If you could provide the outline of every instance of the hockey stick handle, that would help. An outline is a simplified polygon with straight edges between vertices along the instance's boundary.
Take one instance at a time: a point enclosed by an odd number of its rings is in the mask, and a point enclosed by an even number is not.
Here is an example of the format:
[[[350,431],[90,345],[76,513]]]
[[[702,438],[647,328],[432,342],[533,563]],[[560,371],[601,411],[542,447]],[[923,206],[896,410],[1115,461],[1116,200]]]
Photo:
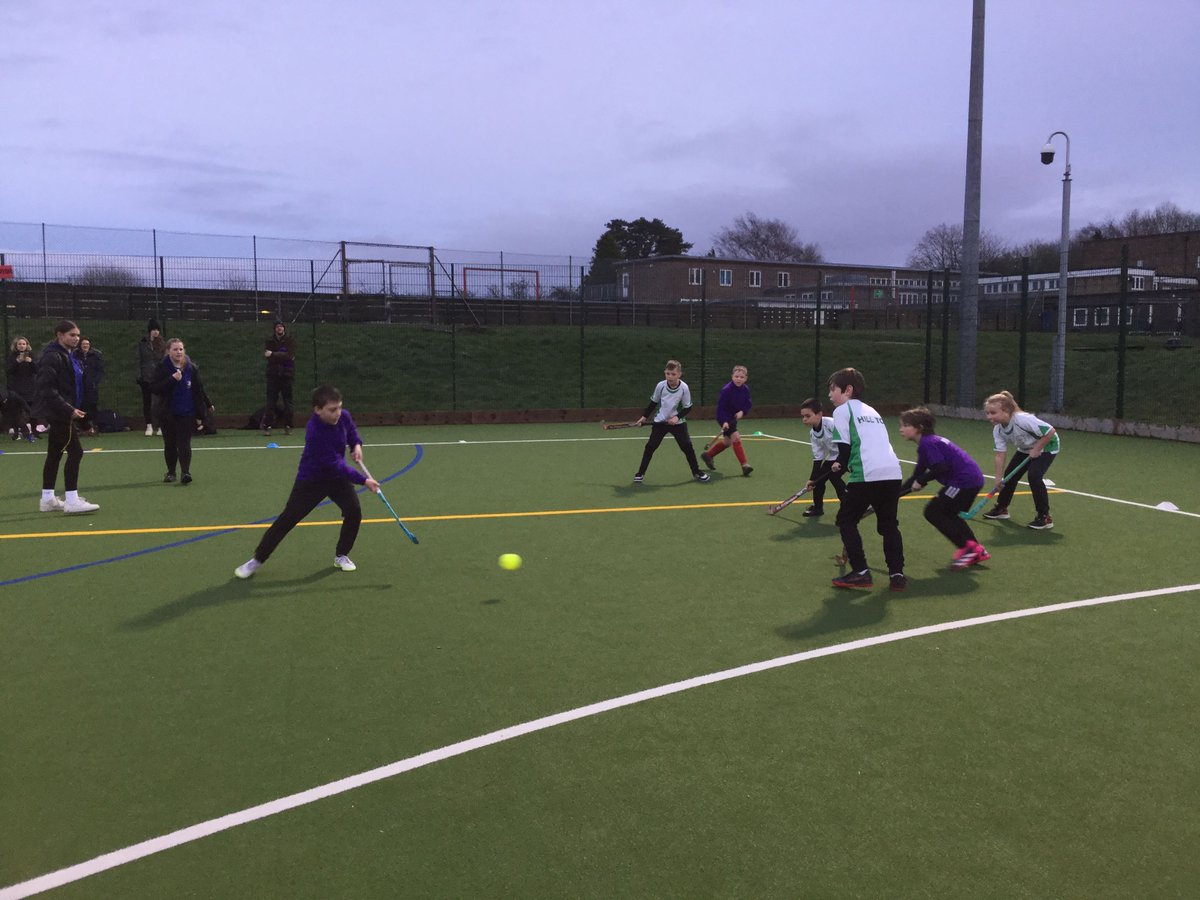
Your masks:
[[[768,512],[769,515],[775,515],[798,500],[802,497],[818,484],[822,483],[833,474],[832,469],[811,482],[812,486],[807,485],[780,503],[769,507]]]

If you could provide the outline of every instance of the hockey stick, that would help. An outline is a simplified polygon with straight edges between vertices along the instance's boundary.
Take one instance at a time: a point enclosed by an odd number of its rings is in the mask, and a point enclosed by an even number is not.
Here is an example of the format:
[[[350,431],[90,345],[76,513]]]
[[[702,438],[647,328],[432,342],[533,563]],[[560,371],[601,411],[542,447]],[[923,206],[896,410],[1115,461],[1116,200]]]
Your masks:
[[[1002,478],[990,492],[976,502],[968,511],[958,513],[961,518],[969,520],[979,513],[996,494],[1000,492],[1009,481],[1018,476],[1032,458],[1027,456],[1012,472]]]
[[[644,423],[636,421],[630,421],[632,422],[601,423],[604,430],[625,429],[623,428],[639,427]]]
[[[383,493],[381,489],[376,492],[397,523],[414,545],[419,543],[418,538],[407,528]],[[360,462],[357,463],[367,478],[374,480],[364,463]]]
[[[778,504],[769,505],[767,508],[767,514],[773,516],[801,498],[815,486],[825,481],[833,472],[828,472],[818,478],[813,482],[812,487],[806,486]]]

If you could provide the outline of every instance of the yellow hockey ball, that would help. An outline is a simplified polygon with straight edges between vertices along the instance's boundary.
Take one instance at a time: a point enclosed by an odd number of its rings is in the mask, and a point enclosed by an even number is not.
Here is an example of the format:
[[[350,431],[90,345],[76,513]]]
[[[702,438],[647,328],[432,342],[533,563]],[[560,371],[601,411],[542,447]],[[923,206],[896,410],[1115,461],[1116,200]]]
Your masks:
[[[519,569],[523,562],[522,557],[514,553],[505,553],[500,556],[498,561],[500,568],[511,571]]]

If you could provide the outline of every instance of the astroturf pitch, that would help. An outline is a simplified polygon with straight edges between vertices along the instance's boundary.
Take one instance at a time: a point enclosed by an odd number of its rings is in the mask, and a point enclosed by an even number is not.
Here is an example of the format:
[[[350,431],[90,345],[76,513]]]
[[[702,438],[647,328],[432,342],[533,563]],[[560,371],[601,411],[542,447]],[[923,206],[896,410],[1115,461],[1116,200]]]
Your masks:
[[[66,897],[721,896],[1187,896],[1200,880],[1194,798],[1200,795],[1197,544],[1200,502],[1195,446],[1064,432],[1062,454],[1052,467],[1054,531],[1028,531],[1033,503],[1022,485],[1009,522],[975,522],[992,560],[966,572],[947,571],[952,548],[920,515],[927,493],[900,502],[910,590],[887,592],[878,535],[863,524],[875,590],[838,592],[833,497],[823,519],[803,520],[804,501],[771,518],[764,510],[802,485],[811,466],[806,429],[793,420],[753,420],[746,446],[755,473],[744,479],[727,450],[710,484],[695,483],[669,437],[640,485],[631,484],[647,432],[576,425],[364,429],[367,463],[421,544],[412,546],[377,499],[366,494],[353,574],[332,568],[338,510],[322,506],[249,582],[233,578],[290,490],[301,439],[234,431],[196,441],[193,485],[164,485],[160,441],[129,433],[90,439],[80,481],[101,512],[82,518],[35,512],[43,448],[11,443],[0,458],[0,889],[113,853],[50,895]],[[1128,593],[1130,599],[905,636],[913,629]],[[991,473],[990,434],[984,422],[938,423]],[[186,841],[176,832],[266,804],[260,817]],[[300,793],[375,771],[317,798]],[[515,573],[496,566],[505,551],[524,557]],[[912,461],[915,448],[892,432],[899,457]],[[142,856],[140,842],[175,835]]]

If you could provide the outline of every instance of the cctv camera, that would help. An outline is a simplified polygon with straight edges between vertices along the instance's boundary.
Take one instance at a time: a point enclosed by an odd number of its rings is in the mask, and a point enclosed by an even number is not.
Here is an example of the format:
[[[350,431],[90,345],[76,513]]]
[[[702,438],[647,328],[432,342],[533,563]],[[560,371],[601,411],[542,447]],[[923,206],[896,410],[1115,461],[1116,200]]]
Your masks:
[[[1042,164],[1049,165],[1053,162],[1055,154],[1053,147],[1049,142],[1042,148],[1040,156]]]

